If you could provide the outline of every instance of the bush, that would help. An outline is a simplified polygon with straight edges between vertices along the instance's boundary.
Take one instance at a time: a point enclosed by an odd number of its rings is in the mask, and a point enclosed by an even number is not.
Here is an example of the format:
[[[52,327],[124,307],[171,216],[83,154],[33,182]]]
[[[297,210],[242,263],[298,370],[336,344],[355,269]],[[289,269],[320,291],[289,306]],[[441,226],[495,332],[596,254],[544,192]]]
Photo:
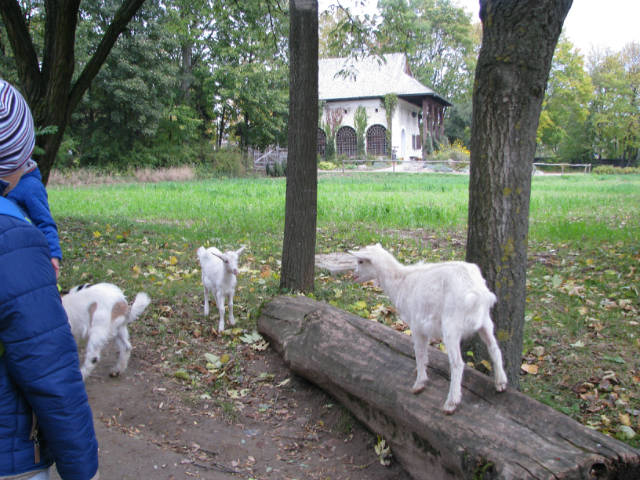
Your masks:
[[[334,170],[337,168],[335,164],[331,162],[325,161],[321,161],[323,162],[319,162],[318,167],[321,170]]]
[[[460,140],[456,140],[453,144],[449,145],[448,143],[444,142],[441,144],[439,149],[431,155],[429,159],[434,160],[444,160],[465,161],[469,161],[470,157],[470,151],[464,146]]]
[[[282,161],[278,162],[275,162],[271,165],[267,163],[266,168],[266,175],[274,177],[279,177],[286,176],[286,171],[287,165],[286,161]]]
[[[640,167],[617,167],[609,165],[601,165],[593,168],[592,172],[595,174],[608,175],[633,174],[640,174]]]
[[[238,148],[223,148],[218,150],[214,149],[210,142],[206,142],[201,145],[200,153],[196,158],[200,161],[197,165],[197,176],[204,178],[213,176],[234,177],[245,176],[247,169],[243,162],[243,154]]]

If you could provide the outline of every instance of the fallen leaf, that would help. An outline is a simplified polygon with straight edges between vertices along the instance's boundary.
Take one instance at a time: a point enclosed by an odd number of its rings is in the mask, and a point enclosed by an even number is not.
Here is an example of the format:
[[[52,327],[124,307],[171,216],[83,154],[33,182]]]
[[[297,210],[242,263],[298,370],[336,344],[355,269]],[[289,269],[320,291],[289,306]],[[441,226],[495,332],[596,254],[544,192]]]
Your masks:
[[[619,427],[619,430],[622,435],[625,439],[629,440],[633,439],[636,435],[636,433],[631,427],[624,425],[623,425]]]
[[[619,420],[621,424],[627,426],[631,426],[631,422],[630,415],[625,413],[621,413],[620,415],[619,413]]]
[[[480,362],[488,371],[492,371],[492,366],[490,362],[485,359]],[[536,372],[537,374],[537,369]]]
[[[535,375],[538,373],[539,367],[537,366],[538,365],[525,363],[521,365],[521,370],[529,374]]]

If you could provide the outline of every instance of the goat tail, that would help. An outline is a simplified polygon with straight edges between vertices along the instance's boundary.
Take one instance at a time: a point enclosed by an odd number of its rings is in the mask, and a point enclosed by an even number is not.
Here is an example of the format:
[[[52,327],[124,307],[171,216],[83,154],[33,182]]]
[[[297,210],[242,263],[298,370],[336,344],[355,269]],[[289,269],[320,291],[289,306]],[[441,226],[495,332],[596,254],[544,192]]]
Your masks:
[[[144,292],[139,292],[136,296],[134,301],[129,310],[127,317],[126,324],[130,323],[136,320],[138,316],[140,316],[151,302],[151,300],[148,294]]]
[[[486,310],[487,314],[497,301],[497,296],[487,289],[484,291],[472,291],[467,293],[464,298],[464,304],[466,312],[475,311],[479,309]]]

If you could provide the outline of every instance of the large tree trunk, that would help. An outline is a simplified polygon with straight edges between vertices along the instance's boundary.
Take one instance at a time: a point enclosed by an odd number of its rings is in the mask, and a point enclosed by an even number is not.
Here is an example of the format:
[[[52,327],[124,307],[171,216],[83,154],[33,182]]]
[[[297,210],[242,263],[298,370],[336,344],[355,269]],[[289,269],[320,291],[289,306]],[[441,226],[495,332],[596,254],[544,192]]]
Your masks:
[[[125,0],[115,15],[94,54],[84,68],[77,80],[73,83],[75,60],[74,53],[76,29],[80,0],[45,0],[46,11],[43,58],[41,67],[19,2],[12,0],[0,2],[0,10],[14,54],[21,85],[31,109],[36,126],[41,128],[51,126],[57,127],[57,132],[49,135],[42,135],[37,138],[38,145],[43,148],[45,153],[37,159],[44,183],[46,184],[72,113],[102,66],[118,37],[145,0]]]
[[[318,7],[317,0],[290,0],[290,73],[287,178],[285,212],[285,224],[283,244],[281,277],[280,288],[295,291],[312,291],[314,286],[314,260],[316,236],[317,198],[317,160],[318,96]]]
[[[510,384],[518,386],[522,352],[526,291],[528,223],[532,168],[536,145],[536,131],[554,50],[572,0],[526,0],[519,1],[481,0],[480,16],[483,24],[483,39],[476,69],[473,104],[467,261],[479,264],[491,290],[498,296],[498,302],[492,312],[497,337],[504,355],[505,367]],[[479,342],[475,342],[476,360],[487,356]]]
[[[391,447],[394,456],[414,479],[514,479],[640,479],[640,452],[621,442],[585,427],[566,416],[510,388],[505,392],[496,394],[492,379],[465,367],[462,402],[454,415],[445,415],[441,410],[449,385],[447,355],[430,347],[429,382],[425,390],[417,395],[410,393],[415,374],[415,360],[410,338],[378,323],[367,320],[305,297],[277,297],[263,307],[257,327],[293,371],[319,386],[337,399],[374,433],[381,434]]]

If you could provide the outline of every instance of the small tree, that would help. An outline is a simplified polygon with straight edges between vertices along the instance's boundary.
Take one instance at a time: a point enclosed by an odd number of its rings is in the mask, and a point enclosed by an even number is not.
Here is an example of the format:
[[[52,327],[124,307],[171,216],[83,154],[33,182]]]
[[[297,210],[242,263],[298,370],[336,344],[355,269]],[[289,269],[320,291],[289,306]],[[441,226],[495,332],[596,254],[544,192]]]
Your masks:
[[[323,124],[323,130],[325,131],[326,139],[325,156],[327,160],[333,160],[336,152],[335,141],[336,134],[342,123],[343,113],[341,109],[331,109],[325,107],[325,121]]]
[[[387,128],[386,135],[387,143],[392,150],[392,123],[393,115],[395,111],[397,105],[398,99],[397,95],[393,94],[388,94],[384,96],[384,106],[386,114]]]
[[[359,106],[356,110],[354,116],[354,121],[357,137],[357,153],[362,159],[365,155],[365,134],[368,120],[366,110],[363,106]]]

